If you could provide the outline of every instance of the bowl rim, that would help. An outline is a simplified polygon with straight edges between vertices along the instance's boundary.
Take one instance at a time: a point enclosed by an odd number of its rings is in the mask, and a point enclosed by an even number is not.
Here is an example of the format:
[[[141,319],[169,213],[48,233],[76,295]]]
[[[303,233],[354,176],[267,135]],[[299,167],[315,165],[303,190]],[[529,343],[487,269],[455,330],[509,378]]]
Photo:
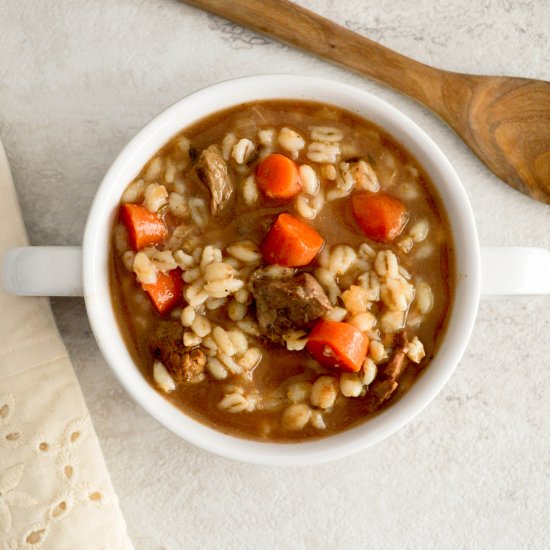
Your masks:
[[[480,295],[480,252],[474,215],[465,190],[451,163],[431,138],[404,113],[371,93],[350,85],[324,78],[284,74],[263,74],[232,79],[207,86],[184,97],[157,115],[137,133],[121,151],[106,174],[98,189],[89,212],[83,239],[83,274],[86,309],[95,338],[105,359],[121,384],[135,401],[160,423],[185,440],[215,454],[247,463],[278,465],[303,465],[321,463],[344,457],[372,446],[395,432],[423,410],[426,405],[435,398],[452,374],[465,350],[474,326]],[[198,421],[179,410],[157,392],[144,378],[134,363],[120,333],[112,308],[108,282],[108,246],[110,232],[122,191],[159,147],[179,131],[208,115],[234,105],[258,99],[292,99],[329,103],[357,113],[381,126],[412,153],[430,176],[446,209],[454,240],[456,271],[456,290],[444,340],[426,372],[399,401],[372,419],[337,434],[311,441],[288,443],[271,443],[245,439],[225,434]]]

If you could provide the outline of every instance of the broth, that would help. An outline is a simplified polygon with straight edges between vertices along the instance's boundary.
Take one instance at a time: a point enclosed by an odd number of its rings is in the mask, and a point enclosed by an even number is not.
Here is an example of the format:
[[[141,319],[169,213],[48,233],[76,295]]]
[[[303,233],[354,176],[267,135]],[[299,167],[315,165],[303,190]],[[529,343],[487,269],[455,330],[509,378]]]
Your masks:
[[[268,199],[262,193],[254,206],[247,204],[242,195],[243,182],[252,174],[265,155],[275,152],[289,155],[289,150],[276,141],[270,145],[261,145],[258,131],[271,131],[280,137],[282,128],[290,128],[302,136],[310,136],[312,127],[332,127],[342,132],[338,162],[311,162],[306,147],[294,152],[297,164],[310,164],[317,172],[325,197],[338,183],[323,176],[332,175],[326,165],[333,165],[340,178],[344,169],[340,163],[363,159],[374,169],[382,192],[398,197],[407,208],[408,221],[402,234],[392,243],[380,243],[365,237],[354,218],[348,195],[326,201],[314,219],[305,220],[325,239],[324,250],[330,251],[343,244],[357,251],[364,242],[376,252],[390,250],[399,260],[400,276],[416,288],[416,297],[407,305],[405,330],[409,341],[416,337],[423,344],[425,355],[418,364],[410,359],[398,379],[398,386],[388,399],[374,406],[366,383],[362,396],[346,397],[340,392],[330,409],[313,406],[307,397],[304,401],[315,416],[301,429],[288,429],[280,418],[293,401],[284,396],[274,408],[262,405],[286,392],[291,381],[313,383],[320,375],[338,377],[340,372],[315,363],[306,350],[291,351],[260,337],[247,336],[249,342],[262,351],[261,361],[248,373],[218,381],[207,372],[199,382],[178,384],[174,391],[162,393],[170,402],[190,416],[225,433],[253,439],[286,442],[323,437],[349,428],[370,418],[396,401],[406,392],[428,365],[441,340],[451,305],[454,282],[453,241],[442,204],[428,176],[412,155],[382,129],[350,112],[331,106],[305,101],[271,100],[244,104],[214,114],[185,129],[169,141],[147,164],[135,179],[144,189],[153,182],[174,193],[184,188],[185,201],[196,196],[208,201],[209,194],[195,172],[198,155],[212,144],[218,144],[221,151],[227,134],[232,132],[238,140],[249,139],[255,147],[247,162],[237,163],[231,156],[227,163],[229,175],[237,184],[237,198],[229,216],[219,220],[211,216],[206,226],[190,233],[188,241],[180,245],[190,257],[197,250],[212,244],[224,252],[230,244],[247,239],[259,246],[276,215],[283,212],[297,213],[296,202]],[[147,298],[128,263],[132,253],[121,220],[115,224],[110,261],[112,299],[119,324],[133,358],[145,378],[156,388],[152,365],[156,360],[150,348],[150,335],[162,318]],[[378,325],[369,332],[371,354],[376,330],[388,357],[374,361],[380,374],[398,347],[395,333],[380,333],[381,316],[388,309],[380,299],[371,302],[368,311],[375,316]],[[250,410],[231,412],[219,405],[228,394],[228,386],[240,387],[246,397],[252,392],[257,404]],[[178,210],[169,206],[162,214],[170,238],[158,249],[169,249],[171,236],[178,226],[193,227],[189,215],[174,215]],[[210,322],[227,328],[237,326],[228,317],[229,296],[217,309],[203,311]],[[419,283],[430,289],[434,305],[425,313],[419,313]],[[356,282],[358,271],[351,271],[338,276],[340,291]],[[314,274],[319,266],[318,258],[298,271]],[[166,316],[177,323],[184,303]],[[251,303],[246,316],[255,321],[255,309]],[[414,241],[409,232],[418,225],[420,233]],[[344,305],[340,297],[333,306],[340,308]],[[312,420],[321,416],[324,428]],[[422,240],[422,227],[430,227]],[[143,198],[137,190],[135,203]]]

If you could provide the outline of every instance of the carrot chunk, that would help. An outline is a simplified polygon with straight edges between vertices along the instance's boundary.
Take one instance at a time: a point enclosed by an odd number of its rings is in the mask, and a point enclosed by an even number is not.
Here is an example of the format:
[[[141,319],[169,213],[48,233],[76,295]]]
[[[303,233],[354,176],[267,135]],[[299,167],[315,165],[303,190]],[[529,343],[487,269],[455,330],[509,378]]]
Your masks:
[[[181,303],[183,297],[182,292],[183,287],[180,269],[174,269],[167,273],[158,272],[156,283],[148,284],[142,284],[142,287],[149,297],[155,308],[159,314],[164,315],[168,313],[175,307]]]
[[[274,222],[264,239],[260,248],[264,258],[268,263],[292,267],[305,266],[313,260],[324,244],[324,240],[314,228],[291,215],[287,213],[281,213]]]
[[[380,242],[389,242],[395,239],[402,231],[408,219],[408,215],[406,207],[399,199],[390,195],[382,193],[373,194],[368,192],[362,192],[356,194],[351,197],[352,208],[354,216],[360,228],[365,235],[373,240]]]
[[[298,194],[301,190],[300,179],[298,169],[296,163],[284,155],[275,153],[268,156],[263,160],[259,164],[256,171],[256,180],[258,187],[262,190],[264,194],[271,198],[282,199],[289,199]]]
[[[134,250],[140,250],[150,245],[154,245],[162,243],[166,238],[168,234],[168,230],[163,220],[157,215],[148,211],[145,207],[134,204],[123,204],[120,209],[120,218],[126,227],[128,232],[130,244]]]
[[[369,341],[361,332],[351,325],[344,322],[318,321],[313,328],[309,336],[306,348],[316,361],[326,367],[336,367],[348,372],[359,372],[367,353]]]

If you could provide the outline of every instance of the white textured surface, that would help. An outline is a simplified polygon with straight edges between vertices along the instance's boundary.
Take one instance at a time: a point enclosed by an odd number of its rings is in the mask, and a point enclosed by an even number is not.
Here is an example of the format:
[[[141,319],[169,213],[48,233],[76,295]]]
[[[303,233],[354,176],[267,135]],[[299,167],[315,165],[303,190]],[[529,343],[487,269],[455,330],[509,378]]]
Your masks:
[[[132,537],[137,549],[182,548],[548,548],[550,544],[550,419],[550,297],[483,302],[470,348],[445,390],[418,418],[390,439],[357,456],[328,465],[299,469],[282,469],[242,465],[211,456],[177,439],[157,424],[127,397],[99,355],[80,300],[53,300],[54,311],[81,382]],[[374,92],[404,111],[434,138],[456,167],[472,200],[483,244],[550,246],[550,209],[509,189],[492,177],[448,128],[421,107],[372,82],[170,0],[68,1],[3,0],[0,6],[0,132],[8,153],[31,240],[35,244],[77,244],[82,236],[85,216],[102,175],[125,142],[155,113],[192,90],[225,78],[261,72],[291,72],[332,77]],[[388,0],[368,3],[357,0],[304,0],[300,3],[419,60],[462,72],[521,75],[550,80],[548,59],[550,4],[543,0],[454,0],[438,4],[430,0]]]

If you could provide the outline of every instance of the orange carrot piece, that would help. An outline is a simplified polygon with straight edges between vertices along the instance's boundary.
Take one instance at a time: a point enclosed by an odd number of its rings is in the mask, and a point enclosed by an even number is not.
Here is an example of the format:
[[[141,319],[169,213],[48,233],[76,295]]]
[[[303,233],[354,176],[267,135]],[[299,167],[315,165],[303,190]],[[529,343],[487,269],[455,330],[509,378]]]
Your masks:
[[[402,231],[408,219],[408,215],[406,207],[399,199],[390,195],[383,193],[378,193],[374,194],[367,192],[363,192],[355,194],[351,197],[352,209],[356,220],[360,228],[365,235],[371,239],[380,242],[389,242],[394,240]]]
[[[281,213],[274,222],[261,244],[260,248],[264,258],[268,263],[292,267],[304,266],[310,263],[316,256],[324,244],[324,240],[314,228],[291,215],[287,213]]]
[[[168,234],[168,230],[163,220],[157,215],[148,211],[145,207],[134,204],[123,204],[120,209],[120,219],[127,228],[130,244],[134,250],[140,250],[151,245],[161,244],[166,238]]]
[[[348,372],[359,372],[367,353],[369,342],[368,338],[350,324],[342,322],[322,321],[316,323],[309,336],[306,348],[316,361],[326,367],[335,367]]]
[[[298,194],[301,190],[300,179],[298,169],[295,162],[282,154],[275,153],[268,156],[260,162],[256,170],[256,181],[258,186],[267,197],[278,199],[289,199]]]
[[[149,297],[152,303],[159,314],[164,315],[168,313],[175,307],[181,303],[183,296],[182,292],[183,286],[180,269],[174,269],[167,273],[158,272],[156,283],[148,284],[142,284],[142,287]]]

